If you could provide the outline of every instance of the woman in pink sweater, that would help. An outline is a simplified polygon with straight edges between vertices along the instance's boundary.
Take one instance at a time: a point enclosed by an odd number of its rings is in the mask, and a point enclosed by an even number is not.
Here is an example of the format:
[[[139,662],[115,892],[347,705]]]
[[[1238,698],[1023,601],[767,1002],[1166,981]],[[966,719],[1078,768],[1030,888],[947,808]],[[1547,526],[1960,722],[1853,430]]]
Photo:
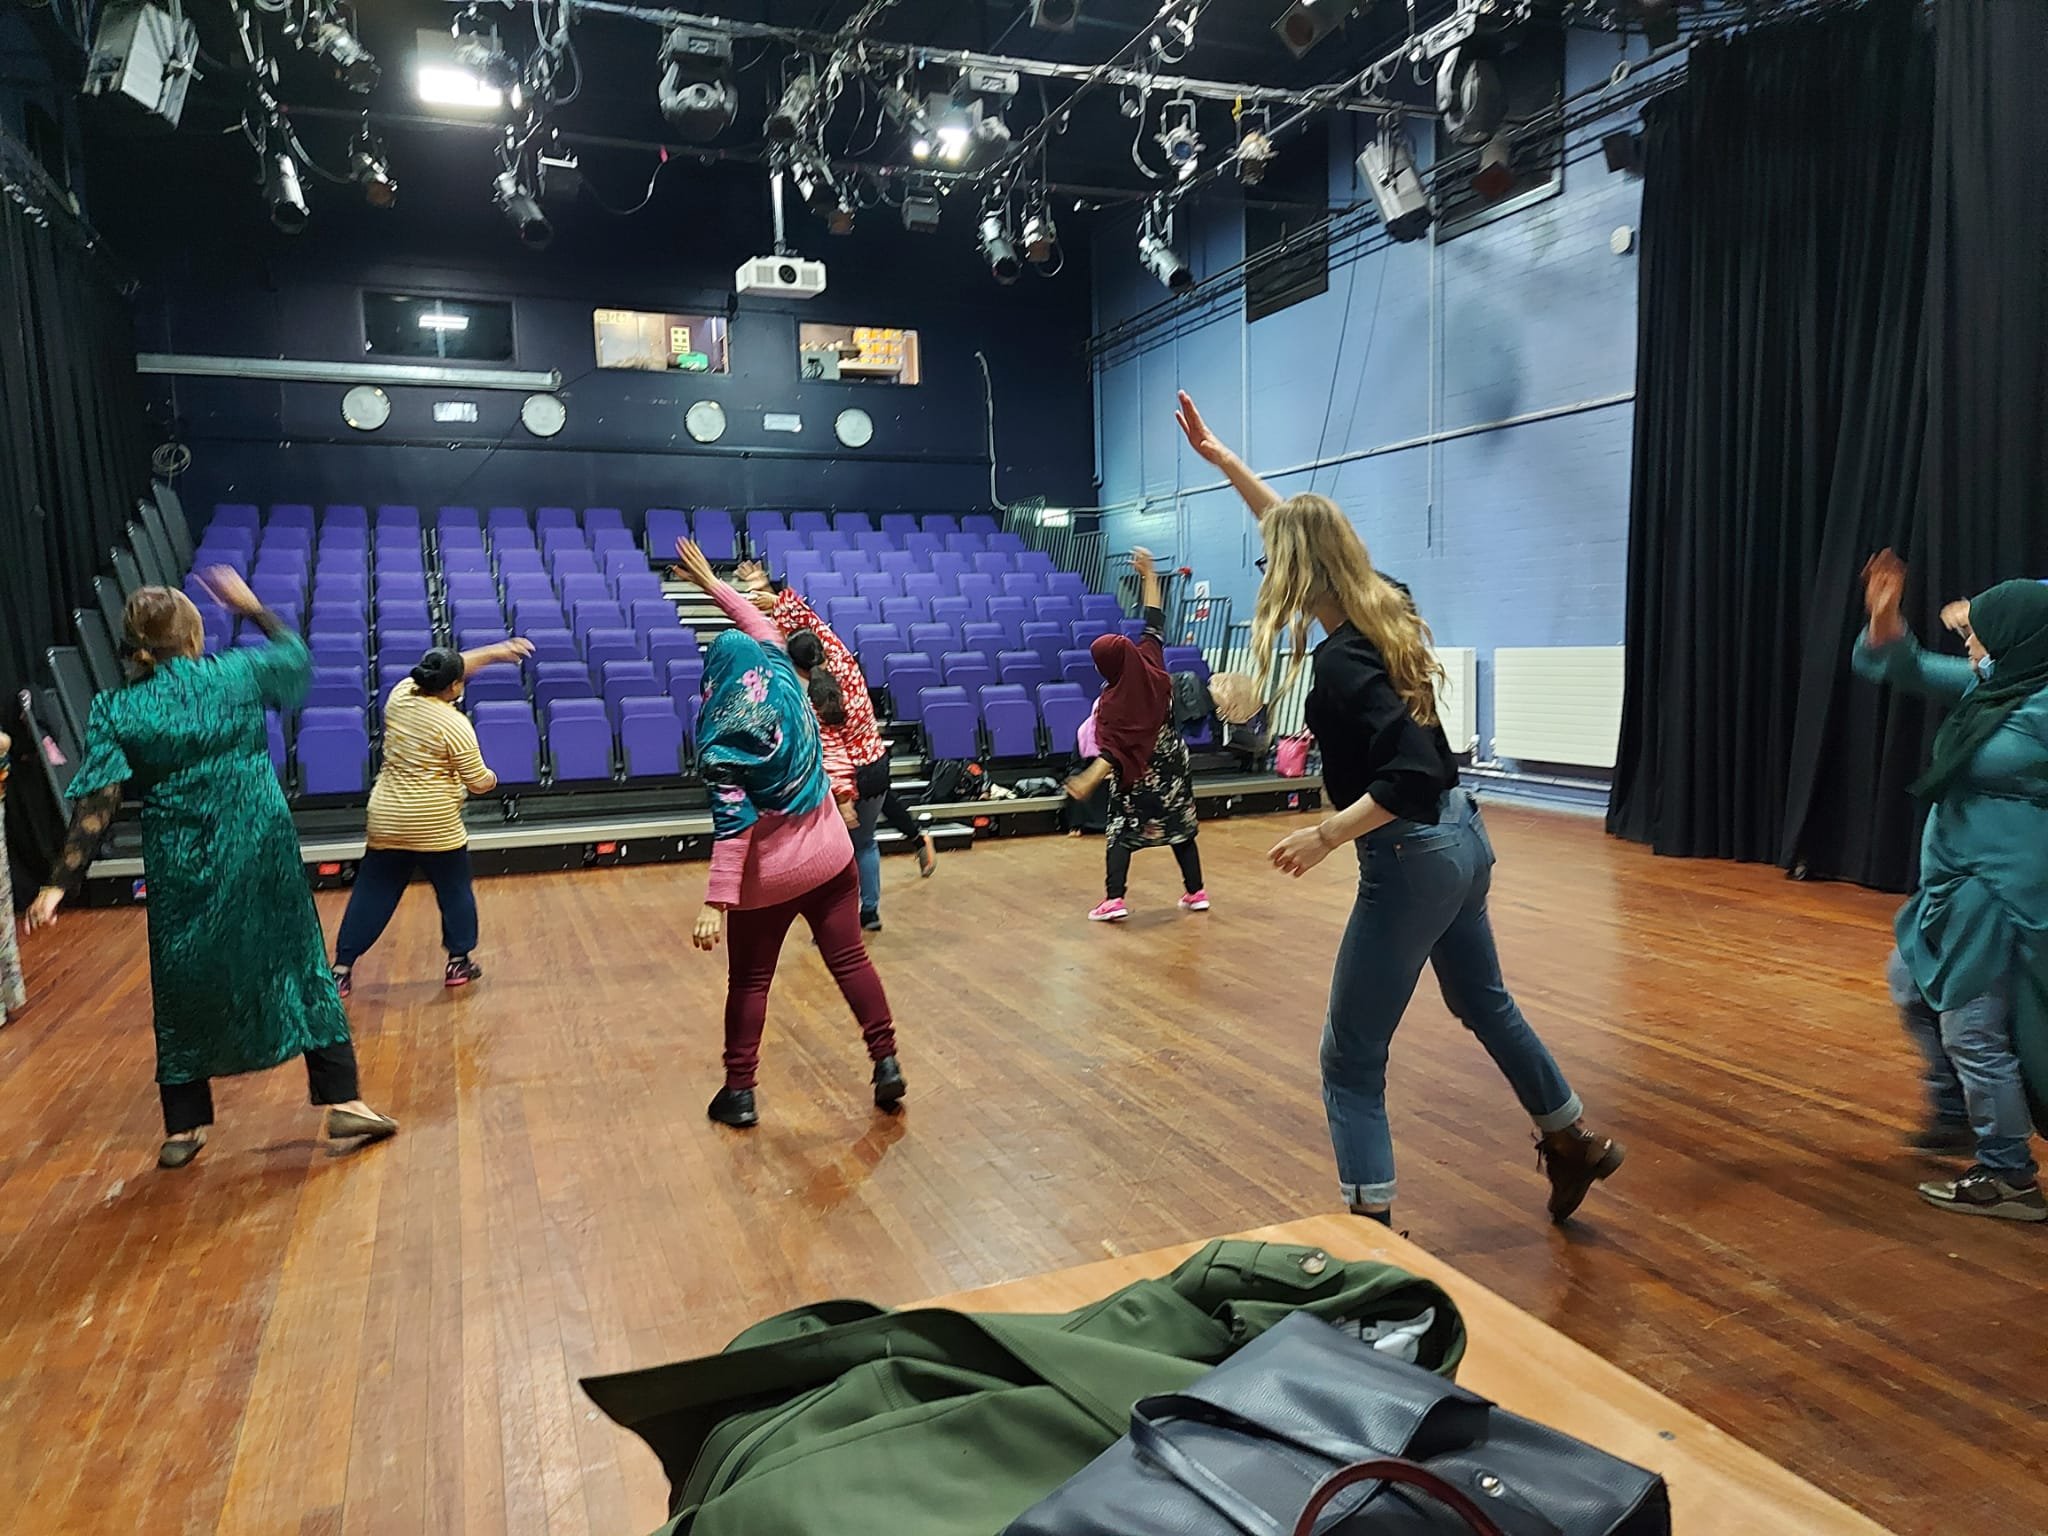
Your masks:
[[[754,1089],[769,994],[784,938],[797,917],[804,918],[857,1020],[872,1060],[874,1103],[893,1112],[906,1094],[887,997],[862,940],[852,843],[829,781],[816,722],[804,685],[782,648],[779,632],[745,598],[716,578],[700,549],[684,540],[677,545],[684,575],[716,601],[737,627],[717,638],[707,652],[704,706],[697,735],[700,769],[711,791],[715,839],[707,894],[692,940],[706,952],[728,938],[729,973],[725,1017],[725,1084],[707,1110],[713,1121],[744,1129],[758,1124]]]

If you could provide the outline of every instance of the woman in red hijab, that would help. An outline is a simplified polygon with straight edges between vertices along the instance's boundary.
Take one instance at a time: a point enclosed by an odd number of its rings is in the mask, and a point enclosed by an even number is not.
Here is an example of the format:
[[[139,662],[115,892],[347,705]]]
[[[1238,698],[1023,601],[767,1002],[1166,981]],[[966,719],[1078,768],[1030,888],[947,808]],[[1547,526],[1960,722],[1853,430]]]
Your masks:
[[[1137,849],[1171,845],[1186,886],[1180,905],[1184,911],[1205,912],[1211,905],[1203,884],[1197,845],[1197,820],[1188,750],[1171,717],[1172,685],[1164,664],[1162,587],[1150,552],[1137,548],[1131,557],[1142,586],[1145,631],[1137,642],[1116,634],[1095,639],[1090,652],[1106,683],[1093,717],[1100,755],[1066,784],[1067,794],[1085,803],[1107,777],[1112,785],[1107,833],[1106,899],[1088,914],[1091,921],[1118,922],[1129,916],[1124,900],[1131,855]]]

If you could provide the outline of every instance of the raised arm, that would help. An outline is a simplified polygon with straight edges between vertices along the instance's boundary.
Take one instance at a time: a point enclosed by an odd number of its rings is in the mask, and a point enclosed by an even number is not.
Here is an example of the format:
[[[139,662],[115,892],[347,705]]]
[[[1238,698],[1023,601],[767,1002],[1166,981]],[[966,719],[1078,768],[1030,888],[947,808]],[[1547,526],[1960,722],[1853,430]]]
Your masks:
[[[763,644],[783,647],[785,642],[780,630],[761,612],[749,598],[717,578],[707,558],[695,543],[687,539],[679,539],[676,546],[682,577],[706,593],[743,633]]]
[[[1133,568],[1139,579],[1141,590],[1141,609],[1163,613],[1163,586],[1157,571],[1155,559],[1148,549],[1139,547],[1132,550]]]
[[[1284,499],[1261,479],[1209,429],[1189,395],[1183,390],[1178,396],[1177,421],[1195,452],[1207,462],[1221,471],[1238,492],[1256,520]]]
[[[1852,652],[1852,670],[1871,682],[1886,683],[1946,704],[1960,700],[1977,682],[1975,670],[1967,659],[1925,652],[1909,632],[1901,612],[1906,567],[1893,551],[1888,548],[1871,557],[1862,571],[1868,621]]]
[[[522,638],[513,638],[485,647],[461,652],[465,680],[489,665],[520,662],[533,654],[532,641]]]

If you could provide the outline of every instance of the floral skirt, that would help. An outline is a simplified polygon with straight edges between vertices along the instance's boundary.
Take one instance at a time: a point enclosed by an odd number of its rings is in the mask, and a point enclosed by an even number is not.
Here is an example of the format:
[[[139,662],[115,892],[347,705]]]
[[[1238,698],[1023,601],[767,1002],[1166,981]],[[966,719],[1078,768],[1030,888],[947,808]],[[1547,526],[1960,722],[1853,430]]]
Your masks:
[[[4,847],[0,847],[0,1023],[4,1023],[8,1014],[26,1006],[26,990],[19,957],[10,876]]]
[[[1184,843],[1195,838],[1198,830],[1190,761],[1186,743],[1170,720],[1159,731],[1145,777],[1129,789],[1114,779],[1106,832],[1108,841],[1134,850]]]

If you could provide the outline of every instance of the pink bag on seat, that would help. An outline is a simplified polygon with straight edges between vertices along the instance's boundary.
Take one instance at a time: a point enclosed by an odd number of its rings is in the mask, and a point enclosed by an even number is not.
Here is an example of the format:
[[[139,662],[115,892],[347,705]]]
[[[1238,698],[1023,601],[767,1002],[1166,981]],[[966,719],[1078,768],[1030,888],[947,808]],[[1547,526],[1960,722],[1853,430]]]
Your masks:
[[[1300,778],[1306,776],[1310,739],[1307,735],[1285,737],[1277,743],[1275,750],[1276,773],[1287,778]]]

